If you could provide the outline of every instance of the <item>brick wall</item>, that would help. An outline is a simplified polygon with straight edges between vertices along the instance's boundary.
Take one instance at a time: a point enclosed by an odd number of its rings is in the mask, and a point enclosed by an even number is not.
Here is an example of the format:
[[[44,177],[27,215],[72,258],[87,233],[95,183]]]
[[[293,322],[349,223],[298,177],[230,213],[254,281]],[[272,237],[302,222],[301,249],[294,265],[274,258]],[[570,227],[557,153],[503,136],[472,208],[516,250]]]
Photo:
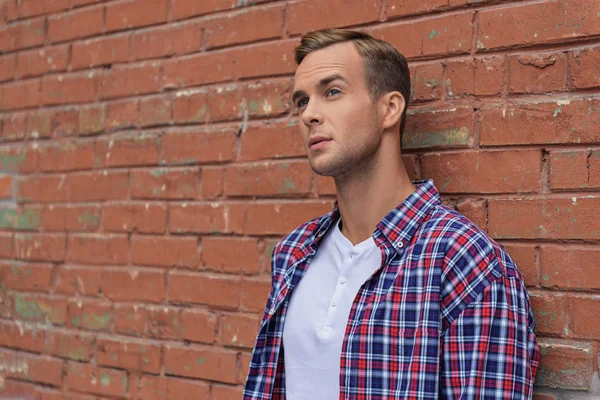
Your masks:
[[[331,180],[312,175],[296,130],[297,120],[288,103],[294,68],[292,50],[303,31],[330,26],[356,26],[393,43],[409,58],[414,86],[405,142],[405,162],[413,178],[433,178],[445,201],[489,231],[516,259],[530,290],[543,357],[537,385],[593,392],[598,369],[600,269],[600,4],[597,0],[533,1],[445,0],[262,1],[226,0],[0,0],[0,377],[0,394],[25,394],[40,400],[141,399],[238,399],[270,281],[269,257],[276,240],[302,222],[329,211],[335,194]]]

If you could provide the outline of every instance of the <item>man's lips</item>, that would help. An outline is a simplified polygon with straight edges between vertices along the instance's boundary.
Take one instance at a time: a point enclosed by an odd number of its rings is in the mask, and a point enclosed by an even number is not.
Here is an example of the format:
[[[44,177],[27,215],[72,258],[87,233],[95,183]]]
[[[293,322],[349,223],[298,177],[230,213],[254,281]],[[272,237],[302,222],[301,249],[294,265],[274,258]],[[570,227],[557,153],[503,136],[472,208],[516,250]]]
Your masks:
[[[308,142],[309,147],[311,150],[320,148],[326,145],[331,139],[325,137],[315,136],[317,137],[310,138]]]

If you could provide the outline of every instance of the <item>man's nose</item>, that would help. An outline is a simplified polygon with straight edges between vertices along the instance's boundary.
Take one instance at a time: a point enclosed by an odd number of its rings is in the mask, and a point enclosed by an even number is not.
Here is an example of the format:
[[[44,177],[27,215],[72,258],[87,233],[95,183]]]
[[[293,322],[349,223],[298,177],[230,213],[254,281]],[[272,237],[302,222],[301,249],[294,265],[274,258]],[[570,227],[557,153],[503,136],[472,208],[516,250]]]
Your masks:
[[[302,119],[305,125],[309,127],[312,125],[318,125],[323,123],[323,115],[315,101],[309,101],[302,115]]]

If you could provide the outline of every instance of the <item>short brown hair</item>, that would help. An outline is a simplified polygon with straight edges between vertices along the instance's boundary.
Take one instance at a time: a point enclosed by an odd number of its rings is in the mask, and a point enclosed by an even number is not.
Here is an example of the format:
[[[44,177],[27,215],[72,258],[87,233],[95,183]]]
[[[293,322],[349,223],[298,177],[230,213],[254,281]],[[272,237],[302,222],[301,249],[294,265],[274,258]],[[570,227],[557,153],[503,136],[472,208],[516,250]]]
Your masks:
[[[410,95],[410,75],[406,59],[397,49],[385,41],[374,38],[369,34],[357,31],[338,29],[326,29],[309,32],[301,38],[301,44],[295,48],[295,60],[298,66],[309,53],[340,43],[351,41],[364,61],[366,83],[371,99],[375,102],[381,95],[394,91],[399,91],[404,98],[406,105],[401,118],[400,133],[401,142],[406,120],[406,116]]]

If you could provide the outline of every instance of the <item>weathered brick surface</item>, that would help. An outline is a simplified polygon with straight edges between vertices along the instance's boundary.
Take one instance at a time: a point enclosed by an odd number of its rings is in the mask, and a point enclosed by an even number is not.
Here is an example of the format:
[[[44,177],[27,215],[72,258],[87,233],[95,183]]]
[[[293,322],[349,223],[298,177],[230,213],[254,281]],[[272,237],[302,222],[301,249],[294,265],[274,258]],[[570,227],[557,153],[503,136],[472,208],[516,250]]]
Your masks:
[[[295,67],[293,51],[302,33],[325,27],[356,27],[391,42],[409,59],[412,87],[402,157],[411,179],[433,179],[444,200],[498,240],[516,262],[529,290],[542,350],[537,386],[588,390],[598,369],[600,276],[597,264],[600,235],[600,65],[600,4],[597,0],[535,1],[451,0],[282,0],[278,1],[194,0],[0,0],[0,373],[0,397],[28,395],[38,400],[142,399],[146,400],[239,399],[260,320],[270,288],[270,256],[280,237],[299,225],[332,209],[336,188],[332,178],[314,175],[305,157],[306,146],[298,132],[299,119],[290,102]]]

